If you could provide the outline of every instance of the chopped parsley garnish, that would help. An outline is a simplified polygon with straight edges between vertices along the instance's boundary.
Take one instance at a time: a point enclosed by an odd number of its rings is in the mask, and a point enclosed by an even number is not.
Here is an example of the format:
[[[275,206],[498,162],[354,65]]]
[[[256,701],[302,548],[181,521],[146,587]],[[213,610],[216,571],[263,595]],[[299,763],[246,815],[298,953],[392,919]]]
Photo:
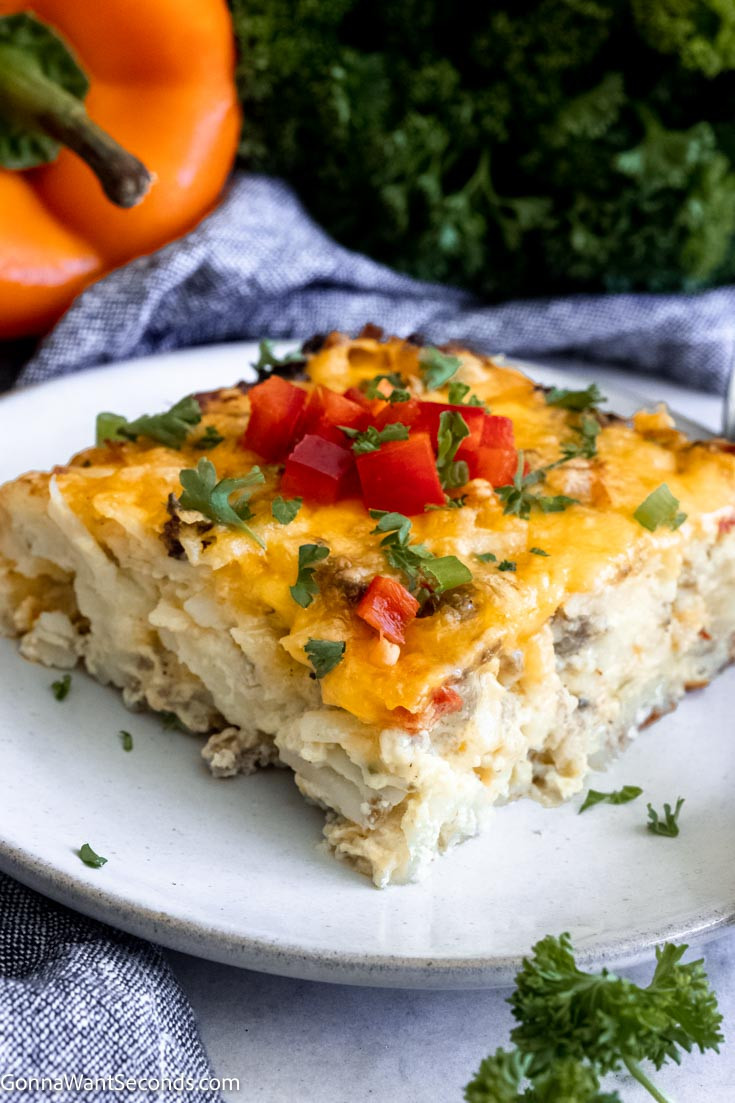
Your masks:
[[[374,400],[377,399],[393,403],[410,401],[411,395],[407,388],[406,380],[397,372],[379,374],[360,385],[367,398]],[[380,386],[383,381],[388,382],[392,389],[388,395]]]
[[[556,387],[552,387],[546,394],[545,398],[548,405],[576,411],[580,411],[591,408],[607,401],[606,397],[601,392],[596,383],[592,383],[588,388],[576,391]]]
[[[342,641],[323,640],[310,638],[304,648],[312,666],[313,671],[317,679],[321,679],[335,668],[342,660],[345,652],[346,644]]]
[[[133,750],[133,738],[130,732],[122,730],[118,733],[121,740],[122,747],[124,751],[129,752]]]
[[[549,553],[543,549],[538,547],[531,547],[528,553],[543,557],[549,557]]]
[[[618,790],[609,792],[597,791],[593,789],[589,790],[584,801],[579,810],[579,814],[592,807],[600,803],[608,803],[612,805],[619,805],[627,803],[639,797],[643,792],[642,788],[635,786],[627,785]]]
[[[275,371],[288,365],[305,362],[305,356],[301,350],[294,350],[279,356],[274,352],[274,343],[270,340],[264,339],[259,342],[259,358],[252,365],[260,374],[269,371]]]
[[[282,525],[288,525],[295,519],[303,503],[303,499],[299,496],[292,499],[286,499],[279,495],[273,501],[271,507],[272,516]]]
[[[198,401],[192,396],[187,396],[178,402],[166,412],[154,415],[144,415],[130,422],[124,416],[108,412],[101,413],[97,416],[96,431],[97,446],[102,446],[107,441],[135,441],[140,436],[144,436],[156,442],[176,450],[180,449],[193,427],[201,421],[202,414]]]
[[[53,682],[50,687],[57,701],[62,701],[66,699],[70,691],[72,679],[71,674],[67,673],[61,678]]]
[[[561,444],[562,458],[557,464],[577,458],[593,458],[597,453],[597,438],[601,428],[599,422],[592,416],[584,415],[577,429],[579,439],[566,441]]]
[[[569,506],[577,503],[577,499],[564,495],[547,496],[531,492],[530,488],[545,480],[548,472],[576,458],[593,458],[597,453],[597,440],[600,430],[599,424],[594,417],[583,416],[580,423],[576,428],[580,438],[561,443],[561,457],[546,466],[524,473],[525,462],[523,451],[518,452],[518,465],[512,484],[496,488],[496,494],[504,505],[504,513],[516,515],[522,519],[528,520],[532,509],[536,508],[546,513],[563,511]],[[533,549],[534,554],[548,554],[540,550]]]
[[[214,425],[210,424],[206,426],[204,434],[198,440],[194,442],[193,447],[198,450],[206,450],[213,449],[226,439],[218,432]]]
[[[472,575],[468,568],[455,556],[436,557],[424,544],[410,544],[411,520],[400,513],[370,510],[370,516],[378,522],[372,533],[385,534],[380,544],[387,563],[404,574],[410,591],[422,606],[429,600],[449,590],[472,581]]]
[[[663,483],[646,498],[634,512],[635,519],[644,527],[650,531],[655,531],[660,525],[666,525],[675,531],[686,519],[687,515],[679,510],[679,502],[672,494],[666,483]]]
[[[485,412],[489,413],[489,409],[486,403],[481,400],[478,396],[472,395],[468,398],[466,397],[469,393],[471,389],[469,385],[459,381],[453,381],[449,383],[448,392],[448,402],[453,405],[464,405],[482,408]]]
[[[498,562],[497,557],[494,553],[490,552],[484,553],[476,553],[475,558],[484,563],[493,563],[497,564],[497,570],[505,572],[515,572],[517,568],[516,562],[505,559]]]
[[[455,456],[463,439],[469,436],[470,431],[463,416],[458,411],[443,411],[440,415],[437,440],[438,446],[436,465],[441,485],[444,490],[465,486],[469,479],[469,471],[467,463],[462,460],[456,461]]]
[[[396,541],[403,545],[408,544],[412,523],[410,519],[404,515],[397,512],[391,512],[376,510],[370,510],[371,517],[379,522],[372,533],[391,533],[395,539],[391,539],[391,545]]]
[[[209,459],[201,458],[196,469],[183,469],[180,473],[180,481],[184,491],[179,500],[183,510],[195,510],[216,523],[239,529],[245,532],[264,549],[264,541],[245,523],[254,516],[248,504],[248,497],[254,487],[265,482],[264,475],[256,465],[246,476],[217,480],[216,469]],[[231,504],[230,497],[236,493],[239,497]]]
[[[164,730],[176,730],[184,732],[188,730],[179,718],[175,712],[169,711],[161,711],[157,714],[161,722]]]
[[[424,510],[427,512],[446,509],[458,509],[463,507],[466,503],[467,495],[462,495],[453,498],[445,495],[445,501],[441,505],[432,503],[424,506]]]
[[[547,937],[537,943],[516,977],[516,986],[509,1000],[516,1023],[511,1033],[514,1050],[499,1049],[483,1061],[463,1097],[470,1103],[597,1103],[622,1103],[617,1093],[602,1092],[599,1078],[624,1069],[659,1103],[666,1103],[667,1098],[652,1082],[641,1062],[650,1061],[656,1070],[668,1061],[679,1062],[683,1053],[695,1049],[720,1051],[722,1017],[701,961],[681,963],[688,946],[667,943],[656,949],[656,966],[650,984],[644,988],[606,969],[593,974],[578,968],[568,933]]]
[[[364,431],[359,431],[353,428],[344,426],[338,426],[352,441],[352,449],[356,456],[378,451],[382,444],[392,441],[404,441],[409,439],[409,427],[399,422],[387,424],[383,429],[379,430],[375,426],[370,426]]]
[[[298,556],[298,570],[296,582],[289,589],[295,603],[306,609],[312,602],[319,591],[314,575],[316,565],[330,555],[330,549],[324,545],[314,544],[304,544],[299,547]]]
[[[667,802],[663,807],[663,817],[660,817],[650,803],[647,806],[648,819],[647,826],[648,830],[657,835],[669,837],[675,837],[679,835],[678,818],[685,799],[679,796],[673,811]]]
[[[461,361],[456,357],[443,353],[432,345],[422,349],[419,354],[418,363],[425,387],[429,390],[437,390],[447,383],[461,366]]]
[[[79,850],[78,854],[81,860],[88,866],[92,868],[100,868],[107,863],[108,859],[97,854],[88,843],[83,843]]]
[[[542,481],[546,475],[547,468],[539,468],[524,475],[524,453],[520,451],[518,457],[518,466],[512,485],[497,488],[495,492],[504,505],[504,514],[515,515],[527,521],[532,509],[536,508],[546,513],[563,511],[569,506],[576,503],[576,499],[563,495],[547,496],[531,493],[529,488]]]

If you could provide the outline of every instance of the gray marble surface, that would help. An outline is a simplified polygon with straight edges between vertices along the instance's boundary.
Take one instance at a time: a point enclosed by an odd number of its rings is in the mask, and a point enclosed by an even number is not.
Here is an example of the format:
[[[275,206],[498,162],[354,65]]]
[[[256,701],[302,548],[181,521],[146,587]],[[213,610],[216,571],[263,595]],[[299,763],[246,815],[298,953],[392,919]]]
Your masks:
[[[226,1099],[262,1103],[461,1103],[463,1088],[484,1056],[506,1042],[512,1021],[506,1002],[508,990],[473,992],[400,991],[338,986],[256,974],[170,952],[166,954],[193,1006],[217,1076],[239,1078],[240,1090],[225,1093]],[[735,1098],[735,1046],[726,1044],[720,1054],[692,1055],[680,1067],[668,1066],[657,1077],[657,1083],[677,1103],[731,1103]],[[735,1023],[735,934],[728,934],[696,951],[703,956],[725,1018],[726,1039]],[[721,400],[632,374],[628,386],[645,396],[663,398],[682,413],[714,429],[718,427]],[[624,1103],[650,1102],[650,1096],[628,1077],[608,1078],[607,1086],[618,1088]],[[653,965],[646,964],[629,971],[638,983],[647,983]],[[594,376],[604,382],[605,372],[594,370]]]

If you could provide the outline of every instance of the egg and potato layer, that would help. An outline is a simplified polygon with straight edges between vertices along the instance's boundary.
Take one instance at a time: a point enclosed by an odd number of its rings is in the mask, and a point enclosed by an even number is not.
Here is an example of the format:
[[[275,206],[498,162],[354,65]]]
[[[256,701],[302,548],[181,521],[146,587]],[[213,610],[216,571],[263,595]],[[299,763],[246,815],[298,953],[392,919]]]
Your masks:
[[[603,413],[550,404],[547,392],[513,368],[447,345],[461,363],[454,377],[496,416],[511,418],[523,472],[547,469],[534,491],[569,503],[552,512],[531,505],[526,516],[508,511],[506,497],[480,477],[462,487],[459,508],[436,508],[411,517],[411,540],[438,556],[455,556],[470,570],[471,580],[446,592],[407,625],[404,644],[391,646],[354,610],[377,575],[407,580],[386,558],[375,520],[358,496],[328,504],[303,503],[287,525],[273,515],[284,469],[242,446],[251,403],[246,384],[197,396],[202,417],[178,449],[144,437],[88,448],[49,474],[29,473],[0,488],[0,630],[19,637],[27,658],[70,669],[81,660],[95,677],[119,685],[130,705],[174,712],[186,727],[210,735],[204,754],[216,774],[225,775],[276,760],[292,767],[304,795],[329,810],[325,832],[333,849],[383,884],[420,877],[433,854],[476,832],[493,804],[525,793],[552,804],[579,790],[589,768],[629,739],[646,719],[673,706],[686,687],[706,681],[730,659],[735,622],[735,459],[723,441],[689,442],[662,408],[627,421]],[[294,385],[310,391],[318,384],[340,393],[396,372],[415,399],[447,402],[446,387],[427,392],[417,344],[401,340],[333,334],[310,356]],[[181,504],[181,470],[195,468],[203,456],[212,461],[218,479],[241,478],[258,465],[265,479],[250,492],[248,530],[219,524]],[[317,593],[305,608],[292,595],[302,545],[325,545],[329,552],[313,570]],[[648,529],[635,513],[664,483],[677,503],[677,518]],[[343,642],[342,660],[316,679],[307,648],[309,640]],[[592,451],[558,463],[567,442],[578,440],[582,416],[596,419]],[[436,707],[451,692],[452,709]]]

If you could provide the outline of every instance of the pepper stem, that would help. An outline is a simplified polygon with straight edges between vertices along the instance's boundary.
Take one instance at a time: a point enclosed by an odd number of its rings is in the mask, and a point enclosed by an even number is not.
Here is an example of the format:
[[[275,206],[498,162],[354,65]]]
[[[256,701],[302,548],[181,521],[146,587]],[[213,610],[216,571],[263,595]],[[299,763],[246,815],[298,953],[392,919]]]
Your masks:
[[[130,208],[141,201],[151,187],[152,177],[143,163],[126,150],[90,118],[82,101],[45,76],[36,65],[30,63],[27,54],[15,47],[2,45],[0,49],[0,112],[5,118],[26,129],[41,133],[67,146],[86,162],[98,178],[106,196],[119,207]]]

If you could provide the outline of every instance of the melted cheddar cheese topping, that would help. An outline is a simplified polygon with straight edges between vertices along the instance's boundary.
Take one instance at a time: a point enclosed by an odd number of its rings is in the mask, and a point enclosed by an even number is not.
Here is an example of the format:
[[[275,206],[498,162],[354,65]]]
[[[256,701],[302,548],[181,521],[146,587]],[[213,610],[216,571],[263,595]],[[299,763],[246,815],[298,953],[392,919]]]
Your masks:
[[[387,666],[376,648],[376,633],[354,614],[354,591],[379,573],[403,579],[386,564],[372,520],[360,500],[349,500],[330,506],[303,506],[292,523],[283,526],[271,517],[271,502],[279,492],[280,468],[243,449],[240,443],[250,409],[246,391],[233,388],[202,397],[203,418],[179,452],[145,440],[88,449],[55,474],[66,501],[99,543],[109,549],[124,529],[130,554],[151,563],[151,554],[168,555],[162,537],[168,520],[167,498],[181,492],[179,472],[207,454],[221,478],[242,475],[259,462],[267,478],[249,500],[255,517],[249,523],[267,545],[264,551],[244,532],[216,525],[204,538],[185,540],[186,554],[201,576],[201,584],[226,610],[270,618],[277,625],[282,646],[299,664],[310,665],[303,648],[310,638],[346,641],[344,660],[320,681],[324,703],[343,708],[367,723],[389,728],[401,723],[402,709],[420,718],[438,688],[456,680],[496,649],[523,649],[526,669],[533,671],[535,635],[570,595],[592,591],[616,582],[643,555],[675,558],[691,533],[730,514],[735,504],[735,457],[711,442],[693,445],[678,433],[664,410],[636,415],[633,425],[603,416],[594,459],[575,459],[551,471],[539,489],[543,494],[566,494],[578,501],[560,513],[532,511],[528,520],[504,514],[502,503],[483,479],[468,484],[463,508],[433,510],[412,518],[412,541],[425,543],[435,555],[457,555],[472,571],[473,583],[446,594],[435,613],[412,621],[396,663]],[[545,393],[518,371],[452,347],[462,364],[455,378],[463,382],[497,414],[513,419],[516,442],[534,469],[559,459],[561,443],[570,439],[576,415],[546,403]],[[399,340],[348,339],[336,333],[308,360],[306,389],[318,383],[340,392],[380,373],[401,372],[417,397],[447,401],[446,390],[427,394],[421,383],[416,346]],[[683,528],[647,531],[633,517],[636,507],[664,481],[689,517]],[[331,554],[316,570],[320,593],[305,610],[294,601],[289,590],[296,578],[299,545],[326,542]],[[210,424],[226,439],[210,451],[199,451],[193,446]],[[515,571],[497,569],[503,559],[515,562]],[[481,562],[476,556],[492,552],[497,562]]]

